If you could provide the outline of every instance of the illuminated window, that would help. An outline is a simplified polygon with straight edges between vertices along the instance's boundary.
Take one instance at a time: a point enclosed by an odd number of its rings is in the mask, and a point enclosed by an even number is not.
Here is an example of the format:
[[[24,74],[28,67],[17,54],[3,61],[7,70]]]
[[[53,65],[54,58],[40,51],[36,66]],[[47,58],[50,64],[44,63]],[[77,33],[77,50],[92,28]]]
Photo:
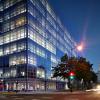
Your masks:
[[[45,57],[45,54],[44,50],[40,49],[41,48],[36,47],[36,54],[42,57]]]
[[[0,36],[0,45],[4,44],[3,43],[3,36]]]
[[[11,29],[13,29],[15,28],[15,22],[13,21],[11,21],[11,27],[10,25]]]
[[[10,53],[16,52],[17,50],[17,45],[16,44],[12,44],[10,50],[12,51]]]
[[[31,39],[40,45],[44,47],[54,54],[53,53],[56,54],[56,48],[53,46],[54,45],[49,42],[47,40],[46,45],[45,45],[45,39],[37,33],[36,35],[35,31],[31,31],[30,29],[28,35],[30,39]],[[34,32],[34,33],[33,32]],[[46,46],[46,47],[45,46]],[[38,52],[38,51],[37,51]]]
[[[10,34],[10,38],[12,42],[13,41],[21,39],[25,37],[26,37],[26,30],[24,28],[20,28],[20,29],[12,31]]]
[[[6,46],[4,49],[4,54],[6,55],[10,53],[10,49],[9,46]]]
[[[9,34],[6,34],[4,37],[4,43],[6,43],[10,42],[10,38]]]
[[[46,18],[42,17],[42,25],[45,26],[45,19]]]
[[[10,30],[10,23],[8,22],[6,23],[4,23],[3,26],[3,31],[5,32]]]
[[[40,78],[45,78],[45,70],[40,68],[38,68],[37,71],[37,77]]]
[[[25,12],[26,10],[25,6],[26,5],[22,4],[18,6],[13,8],[13,9],[9,11],[11,12],[5,12],[4,15],[4,20],[6,20],[13,17]],[[14,0],[10,0],[12,1]],[[19,0],[17,0],[17,1],[18,1]]]
[[[10,77],[10,71],[4,73],[4,77],[6,78]]]
[[[34,53],[40,56],[45,58],[46,54],[45,56],[45,51],[42,49],[36,46],[31,43],[29,43],[28,46],[28,50],[29,50]]]
[[[56,49],[50,42],[46,41],[46,49],[47,49],[51,52],[55,54],[56,54]]]
[[[53,83],[54,82],[49,82],[48,85],[48,89],[50,89],[55,90],[56,88],[56,83],[55,82]]]
[[[24,42],[20,43],[18,43],[18,51],[21,51],[26,49],[26,46]]]
[[[3,11],[3,7],[1,2],[0,7],[0,11]]]
[[[6,20],[10,18],[10,16],[9,12],[5,13],[4,14],[4,20]]]
[[[12,57],[10,57],[9,64],[10,65],[16,65],[16,57],[14,56]]]
[[[15,41],[17,36],[16,37],[16,33],[13,31],[12,33],[11,31],[10,37],[11,41]]]
[[[0,77],[3,77],[3,70],[0,70]]]
[[[3,20],[3,19],[0,15],[0,22],[4,21]]]
[[[20,56],[18,56],[17,60],[17,64],[25,64],[26,62],[26,58],[22,55]]]
[[[34,53],[36,53],[36,49],[35,45],[31,44],[33,43],[28,43],[28,50],[29,50]]]
[[[25,64],[26,62],[26,57],[23,55],[18,55],[14,56],[11,56],[9,62],[9,63],[10,66],[14,65]]]
[[[10,4],[9,0],[5,0],[7,1],[4,3],[5,8],[8,8]]]
[[[25,76],[25,72],[21,72],[21,76]]]
[[[28,35],[30,39],[31,39],[40,45],[44,47],[45,47],[45,41],[44,37],[43,37],[39,34],[37,34],[34,30],[34,34],[33,31],[29,30],[29,34],[28,32],[29,35]]]
[[[8,8],[9,7],[22,0],[5,0],[4,5],[4,9]]]
[[[14,12],[16,12],[16,15],[23,13],[26,11],[25,6],[23,3],[22,5],[21,5],[17,7],[16,8]]]
[[[33,4],[34,6],[35,4],[35,0],[30,0]]]
[[[26,33],[25,29],[21,29],[20,32],[20,37],[22,38],[26,37]]]
[[[16,20],[16,27],[18,27],[24,25],[25,21],[25,19],[26,18],[22,17]]]
[[[3,50],[4,49],[0,48],[0,56],[4,55],[3,54]]]
[[[34,55],[28,55],[28,63],[32,65],[37,65],[36,58]]]
[[[51,55],[51,61],[55,63],[57,62],[56,59],[56,55],[55,57],[52,53]]]
[[[42,46],[44,47],[45,45],[43,38],[38,35],[37,34],[36,42]]]
[[[43,5],[45,6],[46,5],[46,1],[44,0],[40,0]]]
[[[15,77],[17,73],[16,70],[17,69],[11,69],[10,77],[11,75],[11,77]]]
[[[28,6],[28,12],[33,16],[34,16],[34,12],[33,8],[34,7]]]

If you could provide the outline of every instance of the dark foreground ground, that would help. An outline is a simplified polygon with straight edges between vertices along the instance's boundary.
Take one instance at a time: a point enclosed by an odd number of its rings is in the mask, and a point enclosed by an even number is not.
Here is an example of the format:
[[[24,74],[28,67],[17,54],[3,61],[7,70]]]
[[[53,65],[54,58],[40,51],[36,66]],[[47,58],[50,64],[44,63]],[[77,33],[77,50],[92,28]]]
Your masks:
[[[100,92],[77,92],[69,93],[65,92],[62,92],[58,93],[53,93],[39,94],[10,94],[10,95],[8,94],[4,95],[6,94],[1,94],[0,96],[0,100],[100,100]]]

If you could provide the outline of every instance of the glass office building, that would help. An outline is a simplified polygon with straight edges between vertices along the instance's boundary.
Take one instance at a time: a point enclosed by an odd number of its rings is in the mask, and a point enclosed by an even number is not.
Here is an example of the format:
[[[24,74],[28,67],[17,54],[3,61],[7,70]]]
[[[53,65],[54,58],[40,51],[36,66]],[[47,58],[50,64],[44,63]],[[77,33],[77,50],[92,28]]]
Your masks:
[[[49,5],[47,0],[0,0],[0,89],[11,90],[50,90],[63,89],[65,84],[66,83],[58,79],[52,79],[52,70],[51,72],[52,66],[58,65],[57,64],[60,60],[61,57],[66,53],[70,56],[71,54],[75,56],[76,56],[76,51],[71,51],[71,49],[75,47],[76,44],[66,29],[62,24],[60,20],[55,14],[54,12]]]

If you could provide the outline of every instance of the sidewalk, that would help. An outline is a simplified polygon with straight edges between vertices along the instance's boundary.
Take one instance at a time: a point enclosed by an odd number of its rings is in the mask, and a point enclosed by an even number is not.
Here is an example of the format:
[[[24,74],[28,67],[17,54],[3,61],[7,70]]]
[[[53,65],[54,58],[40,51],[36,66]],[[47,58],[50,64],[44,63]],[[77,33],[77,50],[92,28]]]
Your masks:
[[[71,91],[60,92],[48,91],[44,92],[46,91],[34,91],[32,92],[19,92],[16,94],[73,94],[86,93],[85,91],[77,91],[69,92]]]
[[[9,92],[5,91],[7,92],[2,92],[1,90],[0,94],[7,95],[21,94],[23,95],[26,94],[26,95],[33,94],[75,94],[86,93],[86,91],[72,91],[74,92],[66,91],[31,91],[23,92],[25,91],[15,92],[10,92],[12,91]]]
[[[13,91],[9,92],[6,91],[2,92],[1,90],[0,94],[3,95],[9,95],[7,94],[12,95],[17,93],[15,92],[11,92]]]

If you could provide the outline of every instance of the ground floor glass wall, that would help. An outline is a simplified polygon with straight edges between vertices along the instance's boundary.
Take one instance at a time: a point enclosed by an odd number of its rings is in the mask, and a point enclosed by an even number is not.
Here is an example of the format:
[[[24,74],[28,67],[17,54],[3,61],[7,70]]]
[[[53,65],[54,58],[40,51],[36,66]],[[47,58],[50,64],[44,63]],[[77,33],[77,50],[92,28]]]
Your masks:
[[[52,81],[38,80],[29,81],[23,80],[25,81],[9,81],[1,82],[0,85],[0,91],[6,90],[4,91],[16,91],[14,90],[23,91],[27,91],[25,90],[32,91],[46,91],[53,90],[57,90],[57,88],[60,89],[60,88],[64,89],[64,85],[61,85],[65,83],[60,84],[62,83],[59,84],[59,81],[58,83],[55,81],[56,82]]]

